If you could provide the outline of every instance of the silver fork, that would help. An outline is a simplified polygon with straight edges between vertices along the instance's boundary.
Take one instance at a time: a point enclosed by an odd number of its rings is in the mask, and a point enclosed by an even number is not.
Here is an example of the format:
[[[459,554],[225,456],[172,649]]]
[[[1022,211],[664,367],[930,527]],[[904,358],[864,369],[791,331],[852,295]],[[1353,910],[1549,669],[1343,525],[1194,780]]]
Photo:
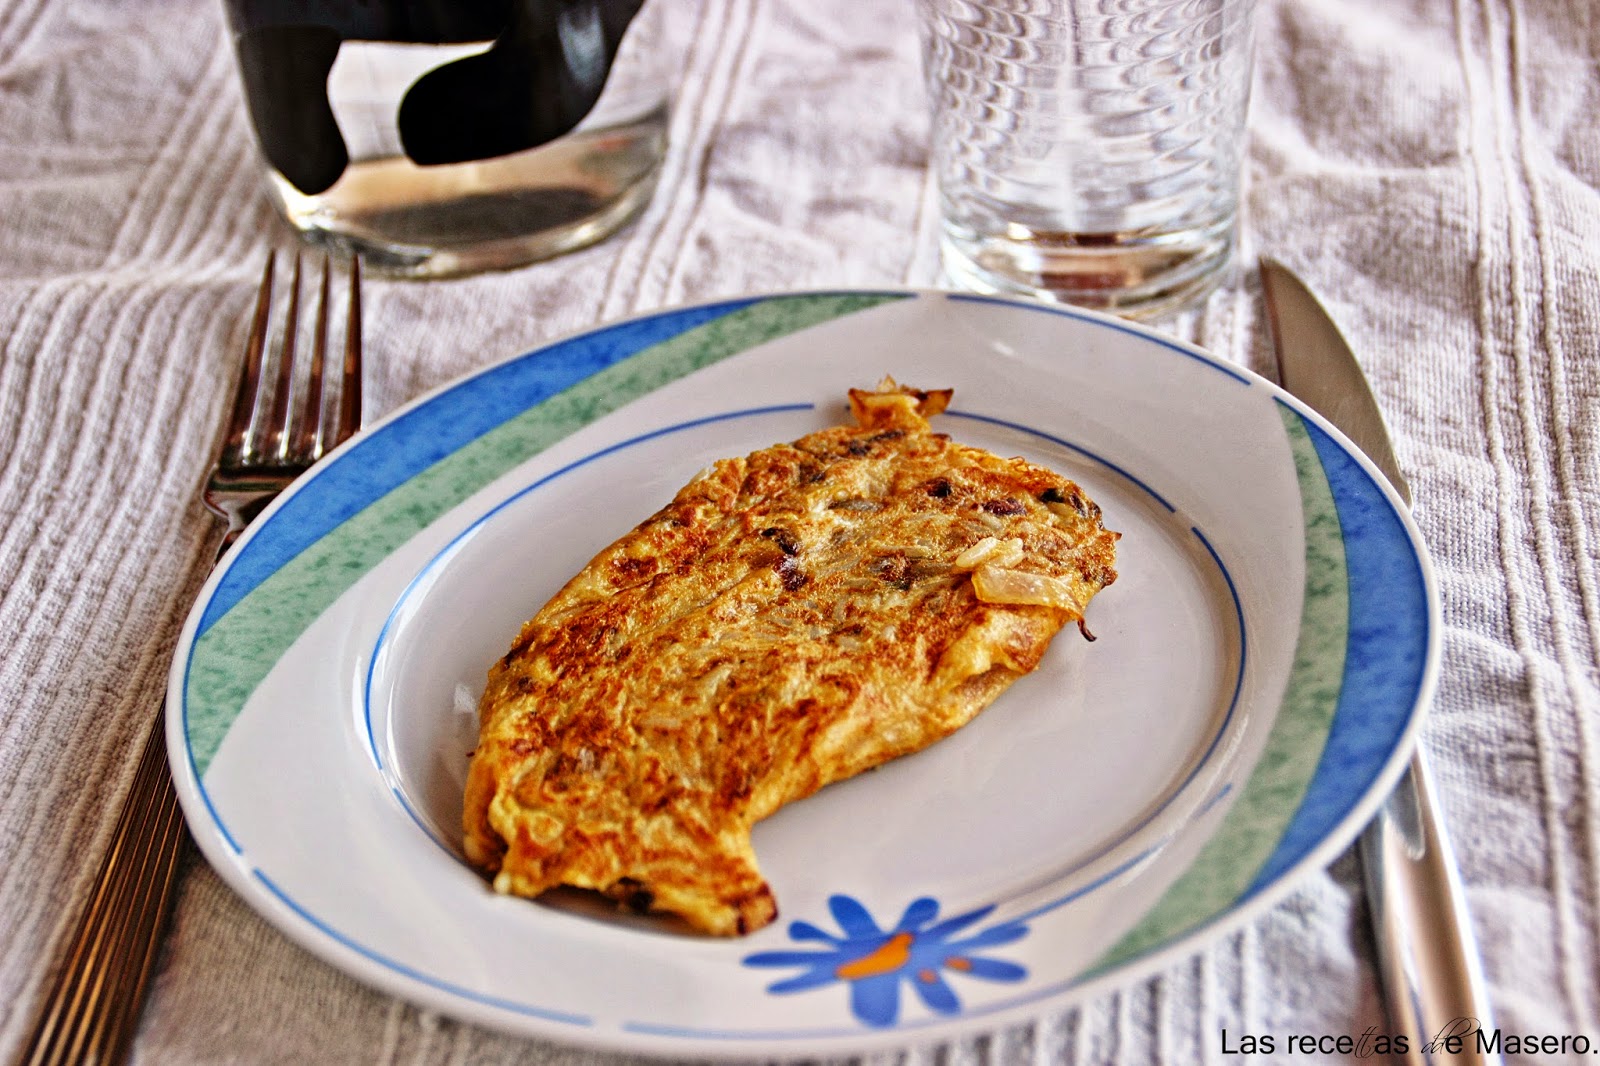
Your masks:
[[[155,719],[123,809],[60,972],[56,976],[22,1062],[32,1066],[122,1062],[136,1026],[189,839],[167,765],[163,710]],[[359,428],[361,404],[361,316],[359,259],[352,264],[340,386],[335,400],[324,389],[331,285],[329,263],[324,259],[309,363],[300,382],[297,359],[302,261],[296,254],[281,347],[275,360],[268,357],[267,338],[274,283],[274,256],[269,255],[259,289],[239,384],[220,452],[203,493],[206,506],[228,522],[218,560],[263,508],[316,460]]]

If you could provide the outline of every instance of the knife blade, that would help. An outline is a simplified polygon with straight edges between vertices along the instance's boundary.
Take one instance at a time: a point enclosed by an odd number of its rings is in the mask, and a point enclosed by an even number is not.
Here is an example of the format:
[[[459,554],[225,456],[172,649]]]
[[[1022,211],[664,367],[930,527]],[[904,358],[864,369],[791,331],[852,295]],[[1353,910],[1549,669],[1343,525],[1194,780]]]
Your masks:
[[[1407,1063],[1498,1064],[1502,1056],[1481,1047],[1473,1031],[1495,1029],[1462,882],[1439,811],[1426,755],[1419,743],[1406,773],[1358,842],[1375,941],[1378,973],[1392,1034],[1406,1036],[1407,1052],[1400,1058]],[[1259,265],[1280,385],[1335,425],[1373,461],[1409,508],[1410,489],[1400,471],[1381,412],[1362,368],[1334,321],[1309,289],[1283,265],[1264,257]]]

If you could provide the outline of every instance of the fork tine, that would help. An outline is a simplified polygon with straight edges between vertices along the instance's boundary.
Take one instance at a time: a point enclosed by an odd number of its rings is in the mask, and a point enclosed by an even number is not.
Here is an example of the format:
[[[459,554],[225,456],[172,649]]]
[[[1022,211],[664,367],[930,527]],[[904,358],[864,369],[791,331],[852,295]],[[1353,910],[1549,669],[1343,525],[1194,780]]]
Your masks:
[[[297,419],[297,429],[289,457],[296,462],[310,462],[320,457],[325,449],[325,437],[323,428],[324,380],[330,298],[330,260],[325,255],[323,259],[318,302],[312,338],[312,356],[303,399]]]
[[[360,429],[362,417],[362,320],[360,258],[352,257],[346,331],[343,374],[341,384],[339,412],[333,443],[338,444]]]
[[[293,263],[293,271],[287,312],[277,370],[277,382],[273,393],[266,448],[268,458],[283,463],[287,462],[290,436],[290,394],[292,389],[299,319],[302,266],[302,257],[297,250]]]
[[[233,407],[224,441],[225,454],[245,458],[253,449],[253,433],[265,346],[268,318],[274,283],[275,255],[269,251],[258,291],[257,299],[246,346],[246,358],[236,390]]]

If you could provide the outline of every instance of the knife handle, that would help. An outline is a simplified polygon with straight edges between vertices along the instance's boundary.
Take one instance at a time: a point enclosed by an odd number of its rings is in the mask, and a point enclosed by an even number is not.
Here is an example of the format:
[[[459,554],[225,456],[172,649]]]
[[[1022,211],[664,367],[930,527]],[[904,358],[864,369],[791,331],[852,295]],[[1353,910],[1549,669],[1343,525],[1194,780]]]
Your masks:
[[[1476,1031],[1495,1032],[1464,892],[1451,849],[1436,811],[1436,798],[1425,755],[1420,745],[1399,785],[1361,837],[1359,844],[1376,939],[1379,976],[1392,1025],[1407,1038],[1408,1051],[1400,1061],[1435,1066],[1498,1066],[1503,1058],[1479,1044]]]

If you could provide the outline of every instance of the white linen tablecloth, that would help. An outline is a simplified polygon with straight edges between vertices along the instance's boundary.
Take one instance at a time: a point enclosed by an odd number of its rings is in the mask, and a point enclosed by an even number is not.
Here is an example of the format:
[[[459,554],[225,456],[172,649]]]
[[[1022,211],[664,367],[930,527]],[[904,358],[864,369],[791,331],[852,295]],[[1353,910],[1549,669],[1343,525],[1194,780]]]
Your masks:
[[[1330,305],[1371,372],[1438,569],[1446,624],[1443,678],[1427,734],[1470,895],[1500,1023],[1518,1033],[1600,1035],[1600,665],[1600,12],[1587,0],[1261,0],[1242,271],[1201,308],[1163,326],[1256,370],[1267,364],[1253,254],[1266,251],[1297,269]],[[292,243],[266,205],[217,0],[0,0],[0,1009],[0,1061],[18,1055],[110,832],[187,611],[207,570],[217,531],[198,503],[265,249]],[[442,283],[372,282],[367,295],[370,416],[488,361],[607,319],[668,304],[771,289],[935,283],[922,92],[910,0],[667,0],[686,49],[671,154],[657,199],[637,224],[601,246],[525,270]],[[1354,864],[1344,859],[1273,911],[1153,978],[992,1036],[879,1057],[885,1062],[1194,1063],[1227,1061],[1219,1034],[1359,1033],[1382,1024]],[[133,1057],[140,1063],[609,1063],[609,1057],[500,1036],[374,993],[291,945],[196,860],[188,868]]]

